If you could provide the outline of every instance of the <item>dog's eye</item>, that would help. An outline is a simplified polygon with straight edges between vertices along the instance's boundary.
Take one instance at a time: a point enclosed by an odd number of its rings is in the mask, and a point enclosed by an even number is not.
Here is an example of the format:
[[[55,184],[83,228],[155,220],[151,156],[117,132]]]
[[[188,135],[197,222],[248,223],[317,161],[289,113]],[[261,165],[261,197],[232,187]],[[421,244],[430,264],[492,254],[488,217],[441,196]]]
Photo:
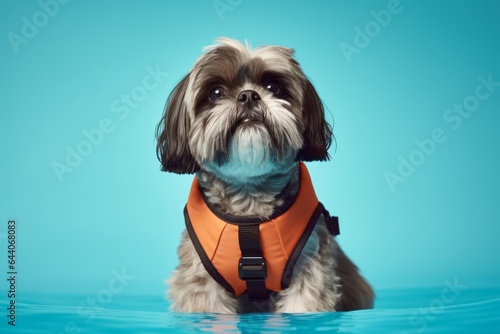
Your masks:
[[[279,94],[281,90],[281,89],[280,85],[276,82],[274,81],[270,81],[265,84],[264,87],[275,95]]]
[[[226,95],[225,89],[219,86],[214,88],[210,91],[209,96],[210,100],[213,101],[219,100],[221,98]]]

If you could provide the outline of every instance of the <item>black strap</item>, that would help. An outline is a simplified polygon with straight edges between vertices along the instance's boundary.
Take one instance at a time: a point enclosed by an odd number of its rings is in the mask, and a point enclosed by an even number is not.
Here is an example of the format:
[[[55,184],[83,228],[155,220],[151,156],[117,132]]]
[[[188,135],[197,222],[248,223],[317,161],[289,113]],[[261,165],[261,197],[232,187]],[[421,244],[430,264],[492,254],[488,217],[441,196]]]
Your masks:
[[[266,300],[269,298],[269,294],[266,288],[265,281],[267,277],[266,261],[263,256],[260,243],[259,224],[238,225],[238,230],[239,244],[242,255],[239,261],[239,268],[238,266],[239,277],[246,282],[248,296],[250,300]]]
[[[323,207],[323,214],[326,226],[329,232],[334,236],[336,236],[340,234],[339,224],[339,220],[337,216],[330,216],[329,212],[325,209]]]
[[[262,256],[262,251],[260,243],[259,224],[249,224],[247,225],[240,225],[238,229],[239,245],[243,256],[252,257],[257,257]]]

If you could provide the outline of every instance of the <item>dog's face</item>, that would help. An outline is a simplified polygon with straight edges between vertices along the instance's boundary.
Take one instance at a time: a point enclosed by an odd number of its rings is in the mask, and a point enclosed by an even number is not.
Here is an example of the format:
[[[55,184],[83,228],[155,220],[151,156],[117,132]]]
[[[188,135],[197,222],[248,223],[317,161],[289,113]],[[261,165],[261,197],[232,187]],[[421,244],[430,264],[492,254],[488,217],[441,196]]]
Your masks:
[[[221,176],[234,177],[253,177],[269,173],[297,160],[307,161],[328,159],[328,150],[331,140],[331,130],[324,118],[323,106],[315,90],[293,57],[293,49],[275,46],[266,46],[253,50],[232,39],[220,39],[218,44],[209,48],[205,54],[199,58],[188,75],[179,83],[169,97],[163,118],[157,128],[158,145],[157,152],[164,171],[180,173],[192,173],[197,171],[200,167]]]

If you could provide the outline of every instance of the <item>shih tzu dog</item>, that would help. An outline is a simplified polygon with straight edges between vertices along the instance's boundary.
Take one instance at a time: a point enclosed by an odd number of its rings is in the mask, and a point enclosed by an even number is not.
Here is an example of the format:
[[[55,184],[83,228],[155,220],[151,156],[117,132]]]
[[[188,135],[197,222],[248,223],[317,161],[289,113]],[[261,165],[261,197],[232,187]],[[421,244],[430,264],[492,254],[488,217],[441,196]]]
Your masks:
[[[373,307],[374,291],[336,242],[335,235],[339,233],[336,216],[332,218],[317,199],[304,161],[327,161],[332,134],[331,127],[326,123],[322,103],[314,88],[293,56],[294,50],[278,46],[265,46],[254,49],[235,40],[221,37],[216,45],[208,47],[189,72],[174,89],[167,102],[163,117],[157,127],[157,154],[164,171],[182,174],[196,173],[184,213],[186,228],[178,251],[180,263],[168,282],[172,310],[181,312],[239,313],[257,311],[285,312],[289,313],[352,310]]]

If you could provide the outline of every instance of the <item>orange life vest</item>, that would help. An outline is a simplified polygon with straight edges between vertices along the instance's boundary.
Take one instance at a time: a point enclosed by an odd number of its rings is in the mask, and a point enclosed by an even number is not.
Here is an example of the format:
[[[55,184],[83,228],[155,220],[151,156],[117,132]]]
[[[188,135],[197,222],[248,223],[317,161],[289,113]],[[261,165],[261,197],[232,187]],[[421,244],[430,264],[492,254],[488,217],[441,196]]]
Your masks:
[[[337,217],[330,217],[317,198],[308,172],[304,163],[300,162],[300,185],[299,190],[295,198],[284,211],[272,215],[269,220],[263,221],[257,217],[241,217],[229,216],[208,205],[201,191],[197,177],[193,181],[188,201],[184,213],[187,230],[205,268],[211,276],[229,292],[239,297],[250,288],[249,282],[261,280],[262,284],[268,291],[277,292],[288,287],[293,273],[293,268],[319,217],[323,214],[330,231],[334,235],[339,234]],[[256,246],[260,248],[259,256],[245,256],[242,243],[247,227],[255,227],[254,243],[250,243],[250,248]]]

